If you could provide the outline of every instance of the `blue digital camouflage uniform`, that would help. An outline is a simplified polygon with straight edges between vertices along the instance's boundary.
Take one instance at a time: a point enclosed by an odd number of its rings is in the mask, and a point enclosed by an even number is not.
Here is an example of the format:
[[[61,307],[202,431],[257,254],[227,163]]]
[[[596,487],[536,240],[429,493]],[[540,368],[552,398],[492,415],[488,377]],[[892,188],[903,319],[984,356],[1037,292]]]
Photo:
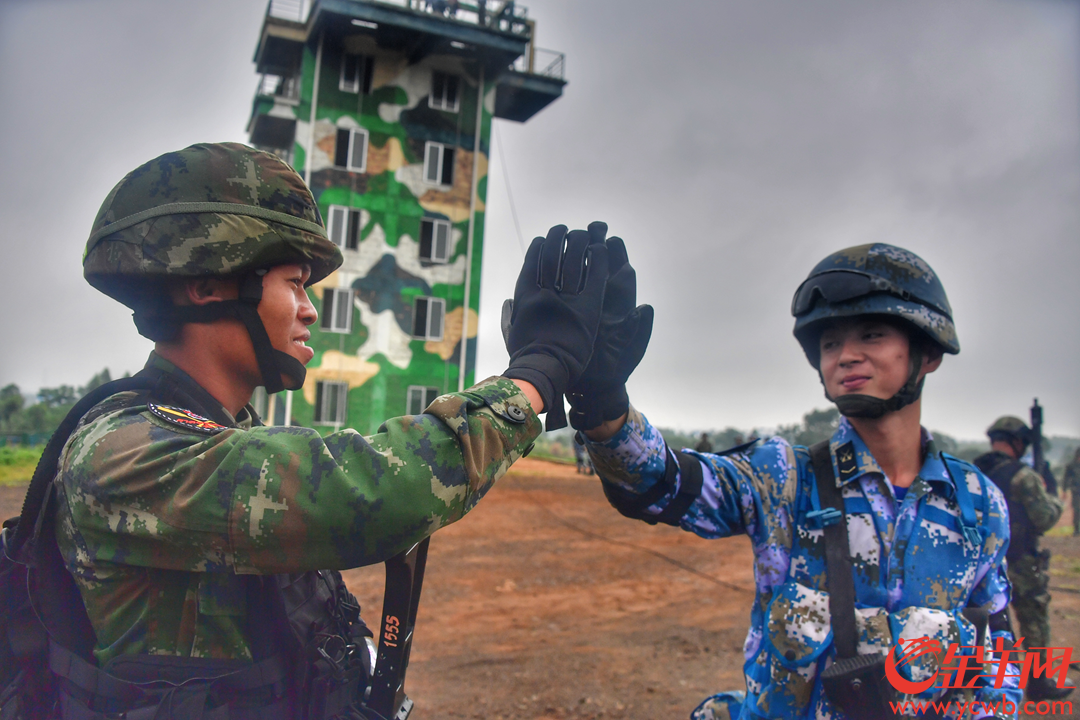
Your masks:
[[[95,654],[100,664],[127,652],[247,660],[252,657],[245,629],[245,585],[240,576],[351,568],[383,561],[466,514],[540,434],[540,422],[515,384],[504,378],[491,378],[465,391],[437,397],[423,414],[389,419],[375,436],[363,437],[351,428],[322,437],[313,428],[256,426],[249,407],[234,418],[186,374],[154,353],[146,366],[206,409],[205,423],[185,412],[191,408],[154,405],[132,393],[121,393],[100,403],[85,416],[67,444],[59,463],[57,543],[82,595],[97,638]]]
[[[853,564],[860,654],[883,651],[897,640],[928,636],[973,646],[975,629],[960,614],[967,604],[989,604],[991,613],[1003,609],[1009,602],[1009,586],[1004,566],[1008,534],[1007,511],[1000,491],[971,465],[962,463],[984,535],[981,547],[971,546],[961,531],[954,482],[928,435],[924,435],[926,459],[919,475],[898,507],[891,484],[845,418],[830,442],[836,476],[842,485]],[[756,596],[744,648],[746,693],[739,718],[844,718],[824,695],[818,673],[833,655],[822,534],[806,516],[813,510],[814,476],[807,449],[775,437],[742,453],[724,456],[687,451],[701,461],[704,475],[703,490],[680,520],[680,527],[708,539],[746,533],[751,539],[755,555]],[[626,425],[609,441],[587,443],[600,479],[624,490],[642,494],[664,477],[667,449],[662,436],[632,407]],[[995,689],[986,677],[971,699],[994,704],[1006,697],[1015,704],[1021,700],[1015,677],[1007,680],[1003,689]],[[924,656],[928,663],[900,669],[910,680],[923,680],[936,671],[936,661]],[[678,492],[670,489],[648,512],[659,513]],[[853,451],[855,461],[838,465],[837,451]],[[1012,647],[1008,633],[993,633],[1002,638]]]

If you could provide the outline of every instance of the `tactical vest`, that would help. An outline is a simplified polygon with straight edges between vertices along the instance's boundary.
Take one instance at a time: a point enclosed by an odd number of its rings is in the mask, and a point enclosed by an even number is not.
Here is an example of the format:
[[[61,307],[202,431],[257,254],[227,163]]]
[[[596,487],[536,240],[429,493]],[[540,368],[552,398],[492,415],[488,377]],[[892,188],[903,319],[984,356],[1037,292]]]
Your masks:
[[[104,720],[121,716],[130,720],[294,720],[377,717],[357,708],[369,684],[372,668],[366,638],[372,635],[360,618],[360,608],[336,571],[315,571],[295,574],[244,577],[249,609],[246,632],[254,662],[155,655],[122,655],[99,668],[91,655],[96,641],[79,592],[61,557],[55,538],[56,489],[53,479],[64,445],[82,417],[153,401],[179,405],[210,418],[220,415],[220,409],[204,407],[169,374],[147,368],[134,377],[108,383],[85,396],[67,416],[49,442],[31,482],[21,516],[5,522],[0,563],[0,673],[0,720]],[[118,398],[110,397],[127,390],[137,394]]]
[[[1026,555],[1032,555],[1038,553],[1038,539],[1039,535],[1031,521],[1023,504],[1015,499],[1011,481],[1024,466],[1020,461],[1016,460],[1001,452],[994,451],[981,455],[972,462],[997,485],[1004,495],[1009,512],[1010,524],[1010,542],[1006,556],[1008,562],[1014,562]]]

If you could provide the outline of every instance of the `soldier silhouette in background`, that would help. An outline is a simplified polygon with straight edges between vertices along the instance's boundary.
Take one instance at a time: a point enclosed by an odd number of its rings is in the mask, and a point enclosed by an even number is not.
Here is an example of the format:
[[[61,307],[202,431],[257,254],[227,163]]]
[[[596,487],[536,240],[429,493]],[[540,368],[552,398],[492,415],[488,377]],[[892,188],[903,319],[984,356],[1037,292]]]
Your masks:
[[[1066,466],[1063,479],[1063,489],[1070,493],[1072,509],[1073,531],[1073,536],[1076,537],[1080,536],[1080,447],[1078,447],[1072,459]]]
[[[1020,418],[1003,415],[986,430],[991,443],[991,451],[976,458],[974,462],[1000,488],[1006,499],[1009,511],[1011,539],[1007,554],[1008,575],[1012,588],[1012,606],[1019,625],[1019,636],[1023,636],[1025,648],[1030,652],[1046,653],[1032,648],[1051,647],[1049,608],[1049,551],[1039,548],[1039,537],[1053,526],[1060,517],[1063,505],[1060,500],[1047,492],[1044,478],[1032,468],[1020,461],[1032,439],[1032,430]],[[1060,689],[1049,677],[1038,677],[1028,680],[1026,694],[1030,700],[1053,700],[1067,696],[1074,689],[1071,685]]]

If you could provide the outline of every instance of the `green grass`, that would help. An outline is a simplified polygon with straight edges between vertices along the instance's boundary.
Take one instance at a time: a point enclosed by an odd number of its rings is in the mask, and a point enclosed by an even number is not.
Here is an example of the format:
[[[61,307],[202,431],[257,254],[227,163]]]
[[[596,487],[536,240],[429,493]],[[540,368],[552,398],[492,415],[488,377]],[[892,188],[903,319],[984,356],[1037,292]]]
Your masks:
[[[32,447],[14,446],[0,446],[0,485],[11,485],[29,482],[44,448],[43,446]]]
[[[552,462],[560,464],[575,465],[576,461],[572,458],[565,458],[567,457],[541,452],[535,451],[529,454],[529,458]]]

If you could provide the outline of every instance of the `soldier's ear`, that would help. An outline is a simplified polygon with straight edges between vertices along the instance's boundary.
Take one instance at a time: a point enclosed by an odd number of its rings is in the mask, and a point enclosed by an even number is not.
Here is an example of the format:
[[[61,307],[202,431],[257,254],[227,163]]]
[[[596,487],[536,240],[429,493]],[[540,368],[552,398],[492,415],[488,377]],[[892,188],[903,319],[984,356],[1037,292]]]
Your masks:
[[[189,279],[183,282],[183,288],[182,299],[184,303],[197,306],[238,297],[238,282],[233,278],[206,277]]]
[[[941,348],[936,345],[932,345],[922,349],[923,357],[923,366],[927,373],[935,371],[940,366],[943,359],[943,352]]]

